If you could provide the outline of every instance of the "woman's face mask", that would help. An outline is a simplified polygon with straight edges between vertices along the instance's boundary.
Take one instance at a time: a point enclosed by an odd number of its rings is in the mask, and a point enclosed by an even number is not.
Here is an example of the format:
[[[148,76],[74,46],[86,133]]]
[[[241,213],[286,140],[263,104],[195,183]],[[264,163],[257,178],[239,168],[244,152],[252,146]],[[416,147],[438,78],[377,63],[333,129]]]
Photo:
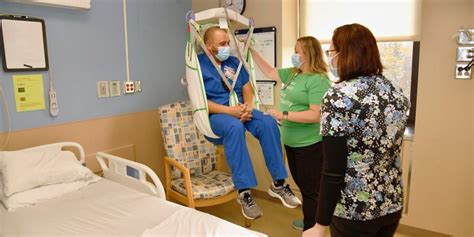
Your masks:
[[[339,77],[337,67],[333,65],[334,58],[338,56],[338,54],[337,54],[333,56],[328,56],[328,64],[330,65],[328,65],[331,72],[335,77]]]
[[[294,67],[299,68],[300,68],[302,64],[301,59],[299,54],[295,53],[292,56],[292,63]]]
[[[226,46],[222,47],[218,47],[217,53],[216,56],[217,59],[222,62],[223,61],[227,60],[229,58],[230,54],[230,48],[229,46]]]

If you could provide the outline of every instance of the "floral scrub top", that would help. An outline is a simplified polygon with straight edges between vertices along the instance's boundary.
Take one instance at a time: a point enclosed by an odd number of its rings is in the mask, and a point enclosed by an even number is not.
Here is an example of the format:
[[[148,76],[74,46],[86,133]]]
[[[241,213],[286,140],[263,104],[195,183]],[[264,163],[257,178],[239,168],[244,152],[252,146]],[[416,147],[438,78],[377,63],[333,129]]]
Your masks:
[[[344,179],[346,186],[341,192],[341,196],[335,208],[334,215],[342,218],[354,220],[370,220],[402,210],[403,196],[401,180],[400,154],[403,136],[407,118],[407,112],[409,108],[409,101],[398,88],[383,76],[361,77],[336,84],[327,92],[323,100],[321,110],[321,134],[325,136],[346,137],[348,153],[346,173]]]

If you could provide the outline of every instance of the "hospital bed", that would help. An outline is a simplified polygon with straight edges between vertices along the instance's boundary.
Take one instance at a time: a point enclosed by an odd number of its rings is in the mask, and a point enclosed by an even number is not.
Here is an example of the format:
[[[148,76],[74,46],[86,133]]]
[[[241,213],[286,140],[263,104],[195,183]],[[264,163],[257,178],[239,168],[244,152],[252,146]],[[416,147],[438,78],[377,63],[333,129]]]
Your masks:
[[[18,208],[13,211],[8,211],[4,205],[0,205],[0,236],[267,236],[260,233],[249,230],[208,214],[167,201],[160,180],[149,167],[105,153],[97,153],[97,158],[103,171],[103,178],[93,175],[92,181],[83,187],[75,191],[65,192],[66,186],[71,184],[56,184],[57,188],[49,190],[50,198],[56,193],[64,193],[53,198],[39,201],[33,205]],[[81,146],[76,143],[67,142],[46,145],[25,149],[20,151],[60,151],[72,147],[79,152],[79,164],[85,165],[84,152]],[[25,191],[23,193],[30,192],[30,196],[39,197],[34,192],[42,188],[49,188],[56,185],[47,185],[47,186]],[[5,191],[2,187],[4,183],[0,183],[0,190]]]

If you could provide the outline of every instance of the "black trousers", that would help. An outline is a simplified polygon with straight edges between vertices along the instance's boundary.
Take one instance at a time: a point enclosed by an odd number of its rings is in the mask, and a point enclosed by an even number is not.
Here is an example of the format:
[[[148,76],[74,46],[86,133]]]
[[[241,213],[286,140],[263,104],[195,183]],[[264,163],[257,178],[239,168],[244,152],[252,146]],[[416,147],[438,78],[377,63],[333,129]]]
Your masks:
[[[350,220],[333,216],[330,227],[331,237],[392,237],[396,231],[399,221],[401,217],[401,211],[399,211],[394,213],[368,221],[364,221]]]
[[[316,222],[317,204],[318,206],[320,182],[322,171],[322,162],[323,158],[322,147],[322,143],[320,142],[304,147],[296,147],[298,148],[290,147],[285,145],[286,155],[287,153],[288,162],[291,174],[301,193],[303,198],[302,205],[304,220],[304,230],[308,229],[314,226]]]

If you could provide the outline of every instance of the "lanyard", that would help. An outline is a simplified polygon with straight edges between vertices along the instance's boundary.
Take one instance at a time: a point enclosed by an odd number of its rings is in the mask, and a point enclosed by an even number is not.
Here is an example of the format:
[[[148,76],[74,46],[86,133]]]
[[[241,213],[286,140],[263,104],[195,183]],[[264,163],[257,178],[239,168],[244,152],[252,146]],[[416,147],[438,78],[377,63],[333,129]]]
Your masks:
[[[283,90],[285,90],[294,80],[299,74],[297,71],[295,74],[293,74],[292,78],[286,83],[285,84],[282,89]]]

